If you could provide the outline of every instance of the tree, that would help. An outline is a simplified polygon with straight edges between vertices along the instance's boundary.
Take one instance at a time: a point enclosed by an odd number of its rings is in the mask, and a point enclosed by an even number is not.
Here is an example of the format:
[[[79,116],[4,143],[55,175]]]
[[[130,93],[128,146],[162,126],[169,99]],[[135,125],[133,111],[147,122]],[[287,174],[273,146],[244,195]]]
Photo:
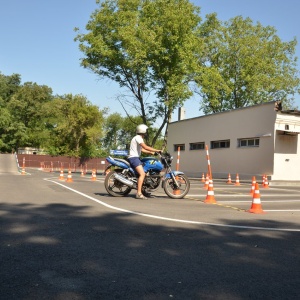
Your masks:
[[[13,94],[17,92],[21,85],[21,76],[18,74],[13,74],[9,76],[4,75],[0,73],[0,100],[1,98],[4,102],[2,103],[7,103],[10,99]]]
[[[104,133],[102,141],[103,145],[107,152],[110,152],[108,151],[114,149],[125,148],[120,139],[121,137],[121,132],[123,125],[123,117],[118,113],[114,113],[105,118],[104,127]]]
[[[115,149],[128,149],[132,138],[136,135],[136,126],[142,123],[141,117],[137,116],[131,116],[123,117],[118,113],[114,113],[105,118],[104,132],[102,142],[102,144],[108,155],[110,150]],[[157,133],[157,129],[153,128],[149,128],[148,133],[145,139],[148,144],[148,140],[152,140]],[[163,144],[163,140],[160,136],[156,141],[155,147],[161,149]]]
[[[7,76],[0,73],[0,151],[7,152],[11,152],[14,147],[14,140],[11,135],[12,131],[16,132],[15,126],[12,126],[12,117],[14,112],[8,109],[8,103],[15,92],[20,88],[21,78],[19,74],[14,74],[10,76]]]
[[[27,82],[20,86],[14,94],[10,98],[7,107],[11,113],[11,123],[8,129],[11,141],[10,142],[12,147],[16,149],[20,147],[30,146],[33,147],[42,147],[48,137],[45,133],[45,116],[44,105],[52,99],[52,90],[47,86],[29,82]]]
[[[216,14],[210,14],[201,27],[201,33],[206,45],[206,57],[203,56],[200,63],[206,66],[196,79],[199,88],[198,92],[202,97],[202,108],[205,113],[210,113],[233,109],[265,102],[280,100],[288,107],[293,106],[293,95],[300,92],[300,83],[296,66],[297,59],[295,56],[296,39],[289,42],[283,42],[276,34],[275,28],[270,26],[264,27],[259,23],[255,24],[249,18],[243,19],[240,15],[223,23],[217,19]]]
[[[52,128],[50,141],[48,148],[52,155],[68,155],[78,157],[96,157],[101,149],[100,140],[102,136],[103,114],[96,105],[92,105],[83,95],[74,95],[70,94],[59,98],[55,98],[51,103],[48,103],[48,113],[47,127]]]
[[[199,66],[195,58],[201,47],[201,41],[198,37],[198,27],[201,20],[199,16],[199,9],[187,0],[105,0],[100,2],[99,8],[92,15],[86,26],[87,34],[78,34],[75,40],[79,42],[80,49],[85,56],[81,61],[81,65],[97,74],[101,79],[107,78],[116,82],[123,88],[130,93],[130,97],[125,96],[119,101],[129,106],[131,110],[135,110],[144,123],[151,126],[156,120],[161,120],[160,126],[150,142],[153,146],[165,127],[167,136],[168,125],[173,111],[182,105],[192,94],[189,85],[190,77]]]
[[[0,151],[3,152],[11,151],[12,150],[9,144],[8,131],[8,129],[11,123],[11,115],[9,111],[6,107],[2,107],[0,103]]]

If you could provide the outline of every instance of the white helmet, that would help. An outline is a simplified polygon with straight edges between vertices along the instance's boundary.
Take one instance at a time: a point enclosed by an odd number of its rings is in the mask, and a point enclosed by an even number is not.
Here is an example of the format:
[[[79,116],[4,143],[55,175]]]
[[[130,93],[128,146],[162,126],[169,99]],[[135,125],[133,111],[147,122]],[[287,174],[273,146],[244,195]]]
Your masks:
[[[137,126],[136,131],[137,134],[145,134],[147,132],[148,126],[145,125],[145,124],[141,124]]]

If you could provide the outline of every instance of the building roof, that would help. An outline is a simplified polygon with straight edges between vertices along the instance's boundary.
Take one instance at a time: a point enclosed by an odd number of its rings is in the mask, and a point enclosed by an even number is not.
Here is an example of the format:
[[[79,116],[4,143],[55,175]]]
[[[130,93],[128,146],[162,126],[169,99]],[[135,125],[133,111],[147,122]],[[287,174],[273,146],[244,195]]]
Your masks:
[[[228,110],[223,111],[209,114],[205,115],[201,115],[197,117],[190,118],[178,120],[170,122],[171,124],[174,123],[187,121],[195,119],[208,117],[213,115],[229,113],[235,111],[248,109],[259,106],[268,105],[273,104],[274,106],[275,101],[270,101],[272,102],[267,102],[261,103],[254,105],[242,107],[234,109]],[[300,115],[300,111],[298,111],[299,113]],[[282,110],[281,112],[283,112]]]
[[[281,113],[285,114],[300,115],[300,111],[298,110],[285,110],[283,111],[282,109]]]

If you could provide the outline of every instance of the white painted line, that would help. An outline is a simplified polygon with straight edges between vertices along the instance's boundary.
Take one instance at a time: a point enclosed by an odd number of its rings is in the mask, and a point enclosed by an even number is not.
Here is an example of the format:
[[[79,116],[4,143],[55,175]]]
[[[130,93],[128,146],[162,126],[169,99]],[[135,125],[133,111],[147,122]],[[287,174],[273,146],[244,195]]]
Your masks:
[[[132,214],[146,217],[156,219],[181,223],[200,225],[214,226],[221,227],[235,228],[244,229],[263,230],[270,231],[281,231],[296,232],[300,232],[300,229],[278,228],[258,227],[252,226],[232,225],[228,225],[216,223],[211,223],[196,221],[194,221],[178,219],[163,217],[142,213],[137,212],[120,208],[110,205],[106,203],[88,195],[78,191],[60,183],[55,181],[48,178],[44,178],[44,180],[49,181],[56,184],[61,186],[71,191],[91,200],[100,204],[108,208],[119,211]]]
[[[264,203],[279,203],[296,202],[300,202],[300,200],[267,200],[261,199],[261,202]],[[251,203],[252,199],[249,199],[249,201],[238,200],[234,200],[230,201],[231,200],[221,200],[218,202],[227,203],[245,203],[250,201]]]
[[[217,197],[224,198],[249,198],[251,202],[252,199],[252,197],[251,195],[243,194],[234,194],[230,195],[226,194],[219,194],[214,193],[215,198],[219,198]],[[265,202],[300,202],[300,197],[298,201],[298,199],[290,200],[265,200]],[[262,195],[262,201],[266,198],[274,197],[275,196],[280,197],[287,196],[289,195]],[[204,197],[207,195],[193,194],[189,194],[186,196],[195,197]],[[220,200],[223,202],[248,202],[245,200],[246,201],[226,200]]]
[[[265,210],[264,208],[264,211],[275,212],[300,212],[300,210]]]
[[[217,195],[214,191],[214,196],[223,197],[247,197],[251,198],[251,196],[250,195],[242,194],[218,194],[217,192]],[[190,194],[189,192],[188,196],[201,197],[206,196],[206,193],[205,195],[195,194]]]

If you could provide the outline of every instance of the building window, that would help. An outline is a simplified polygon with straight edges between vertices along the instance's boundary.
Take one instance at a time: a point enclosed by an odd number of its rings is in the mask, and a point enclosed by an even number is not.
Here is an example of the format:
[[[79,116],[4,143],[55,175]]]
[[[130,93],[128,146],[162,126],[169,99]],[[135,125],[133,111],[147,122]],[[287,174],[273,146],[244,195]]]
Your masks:
[[[238,139],[238,147],[259,147],[259,138],[249,138],[247,139]]]
[[[174,150],[175,152],[178,151],[178,146],[180,149],[180,151],[184,151],[185,149],[185,144],[174,144]]]
[[[190,150],[202,150],[206,147],[205,146],[204,142],[198,142],[196,143],[190,143]]]
[[[211,141],[211,149],[226,148],[230,148],[230,140],[222,140],[218,141]]]

